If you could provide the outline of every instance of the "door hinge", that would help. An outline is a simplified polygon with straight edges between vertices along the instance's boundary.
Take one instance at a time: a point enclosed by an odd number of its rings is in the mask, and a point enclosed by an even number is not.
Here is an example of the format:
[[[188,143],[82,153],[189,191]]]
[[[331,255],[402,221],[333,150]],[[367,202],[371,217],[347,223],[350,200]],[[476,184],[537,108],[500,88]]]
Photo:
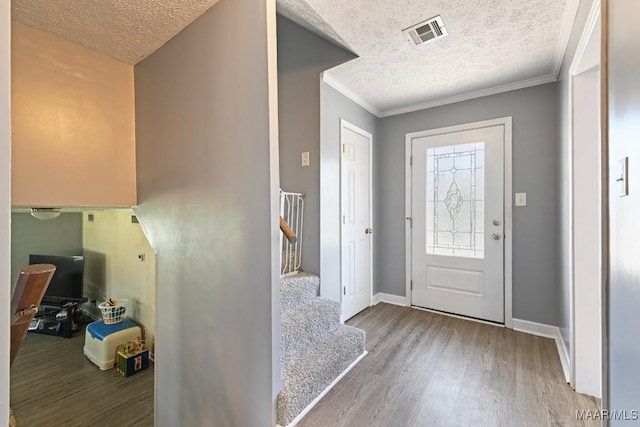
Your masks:
[[[343,295],[346,296],[346,286],[343,286]]]
[[[346,153],[346,144],[342,144],[342,153]]]
[[[343,225],[346,224],[346,215],[344,214],[343,213],[342,220]]]
[[[411,154],[410,159],[410,166],[414,165],[413,164],[413,157]]]
[[[413,282],[411,279],[410,284],[410,289],[413,290]]]
[[[412,227],[412,217],[406,217],[406,221],[407,220],[409,221],[409,225],[411,229]]]

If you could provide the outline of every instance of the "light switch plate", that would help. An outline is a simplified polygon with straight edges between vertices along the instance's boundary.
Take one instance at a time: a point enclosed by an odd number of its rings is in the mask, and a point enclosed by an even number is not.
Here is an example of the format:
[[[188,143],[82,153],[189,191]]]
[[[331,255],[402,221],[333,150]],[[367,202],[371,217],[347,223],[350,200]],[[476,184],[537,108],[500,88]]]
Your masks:
[[[527,204],[527,202],[526,193],[515,193],[515,206],[526,206]]]
[[[301,166],[309,166],[309,152],[303,152],[301,155]]]
[[[616,181],[618,185],[618,196],[621,197],[628,196],[629,192],[628,177],[628,156],[619,161],[618,173],[616,177]]]

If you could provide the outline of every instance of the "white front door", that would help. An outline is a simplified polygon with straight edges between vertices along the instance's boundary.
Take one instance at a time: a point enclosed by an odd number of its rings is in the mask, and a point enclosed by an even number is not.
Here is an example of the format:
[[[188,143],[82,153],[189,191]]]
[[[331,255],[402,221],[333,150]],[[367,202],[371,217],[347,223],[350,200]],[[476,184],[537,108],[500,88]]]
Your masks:
[[[412,168],[411,182],[412,212],[412,305],[500,323],[504,322],[504,152],[505,125],[495,126],[412,138],[411,142]]]
[[[342,212],[341,225],[342,239],[341,258],[342,302],[342,317],[344,321],[370,306],[371,282],[371,210],[370,175],[371,135],[345,121],[341,121],[341,142],[342,150],[341,173],[341,206]]]

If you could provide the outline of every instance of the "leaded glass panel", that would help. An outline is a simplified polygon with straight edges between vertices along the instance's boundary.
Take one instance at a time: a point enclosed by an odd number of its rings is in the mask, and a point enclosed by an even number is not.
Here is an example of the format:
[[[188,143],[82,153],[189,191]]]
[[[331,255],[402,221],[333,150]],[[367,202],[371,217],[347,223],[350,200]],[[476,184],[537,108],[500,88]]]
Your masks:
[[[427,149],[426,188],[426,226],[426,254],[480,258],[484,258],[484,142],[479,142]]]

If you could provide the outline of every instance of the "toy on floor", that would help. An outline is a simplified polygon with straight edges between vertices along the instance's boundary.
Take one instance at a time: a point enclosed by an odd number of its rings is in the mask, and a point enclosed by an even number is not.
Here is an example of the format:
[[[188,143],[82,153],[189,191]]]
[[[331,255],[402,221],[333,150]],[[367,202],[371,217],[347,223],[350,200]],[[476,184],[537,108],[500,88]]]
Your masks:
[[[147,368],[149,364],[149,353],[144,340],[139,337],[137,339],[130,341],[125,341],[118,347],[116,357],[118,370],[122,375],[127,377]]]

